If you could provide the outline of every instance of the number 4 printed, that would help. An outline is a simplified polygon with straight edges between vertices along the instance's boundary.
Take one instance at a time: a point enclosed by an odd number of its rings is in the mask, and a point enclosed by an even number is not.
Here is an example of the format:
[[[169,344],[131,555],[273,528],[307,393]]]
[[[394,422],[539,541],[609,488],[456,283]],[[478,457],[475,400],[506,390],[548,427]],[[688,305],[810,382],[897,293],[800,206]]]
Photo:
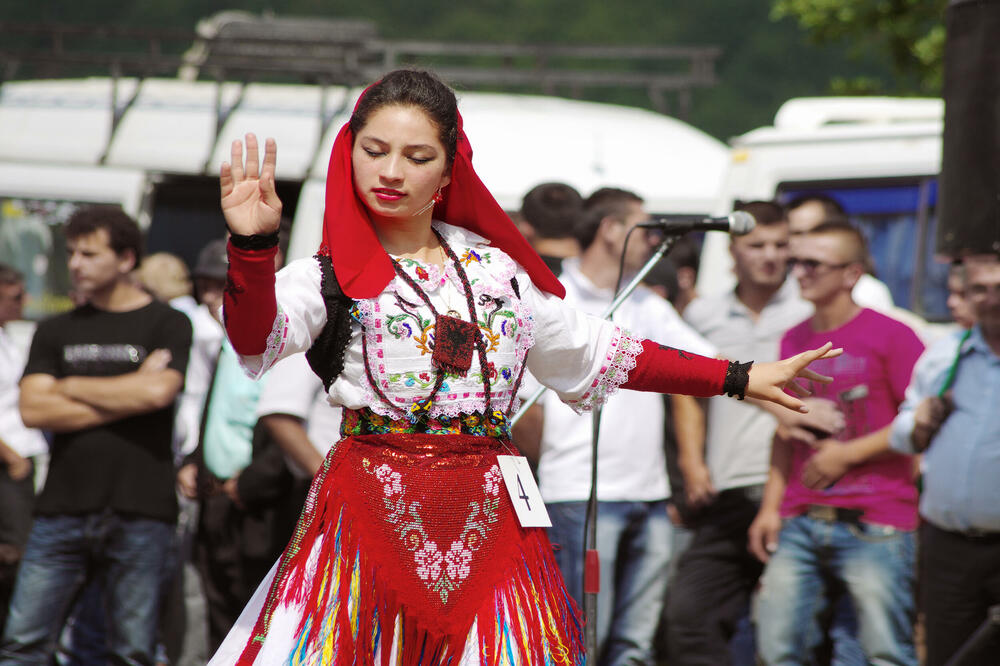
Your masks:
[[[506,487],[516,514],[522,527],[550,527],[551,523],[533,476],[527,461],[523,456],[509,456],[501,455],[496,457]]]
[[[520,473],[517,476],[517,483],[520,491],[519,498],[523,500],[525,504],[528,511],[532,510],[531,509],[530,504],[530,499],[526,492],[522,483]]]

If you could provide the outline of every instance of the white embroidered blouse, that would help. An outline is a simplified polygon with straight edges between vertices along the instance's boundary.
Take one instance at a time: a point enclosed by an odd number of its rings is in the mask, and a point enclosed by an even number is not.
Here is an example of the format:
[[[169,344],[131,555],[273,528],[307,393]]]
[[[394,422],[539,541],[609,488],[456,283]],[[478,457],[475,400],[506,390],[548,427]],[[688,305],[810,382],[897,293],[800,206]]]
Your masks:
[[[578,412],[588,411],[602,402],[625,382],[642,344],[614,325],[575,310],[556,297],[538,290],[524,271],[510,257],[477,234],[455,226],[433,222],[465,268],[473,293],[478,326],[486,344],[492,397],[490,408],[506,411],[525,358],[532,375]],[[406,416],[411,405],[428,397],[436,378],[431,362],[435,317],[421,297],[397,275],[377,297],[358,300],[352,337],[345,353],[343,371],[329,389],[329,402],[351,409],[369,408],[379,414],[396,419]],[[252,377],[259,377],[280,358],[307,350],[326,323],[326,310],[320,293],[321,269],[315,257],[294,261],[276,274],[277,316],[264,354],[240,357],[245,369]],[[444,269],[403,258],[399,264],[424,290],[439,313],[470,319],[462,284],[450,260]],[[478,352],[466,376],[448,375],[429,410],[430,418],[484,412],[486,406]],[[368,380],[363,355],[362,335],[366,336],[368,363],[372,376],[392,405],[379,398]]]

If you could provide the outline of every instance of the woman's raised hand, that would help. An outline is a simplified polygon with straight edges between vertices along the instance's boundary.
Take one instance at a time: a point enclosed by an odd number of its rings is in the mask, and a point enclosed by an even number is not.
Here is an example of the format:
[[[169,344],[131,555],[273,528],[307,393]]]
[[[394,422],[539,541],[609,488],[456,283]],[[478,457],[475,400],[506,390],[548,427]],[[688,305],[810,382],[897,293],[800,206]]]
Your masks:
[[[805,412],[809,410],[802,401],[786,393],[784,389],[788,389],[800,397],[810,396],[810,391],[794,380],[801,378],[822,383],[830,383],[832,378],[821,375],[810,369],[809,364],[816,360],[836,357],[843,353],[843,348],[832,349],[832,344],[828,342],[823,347],[798,354],[789,358],[774,362],[755,364],[750,368],[746,397],[770,401],[797,411]]]
[[[243,143],[239,140],[233,141],[231,149],[231,162],[223,162],[220,171],[221,207],[230,232],[238,235],[271,234],[278,230],[281,217],[282,205],[275,188],[276,142],[271,138],[266,139],[263,165],[259,163],[257,137],[251,133],[246,135],[246,161],[243,160]]]

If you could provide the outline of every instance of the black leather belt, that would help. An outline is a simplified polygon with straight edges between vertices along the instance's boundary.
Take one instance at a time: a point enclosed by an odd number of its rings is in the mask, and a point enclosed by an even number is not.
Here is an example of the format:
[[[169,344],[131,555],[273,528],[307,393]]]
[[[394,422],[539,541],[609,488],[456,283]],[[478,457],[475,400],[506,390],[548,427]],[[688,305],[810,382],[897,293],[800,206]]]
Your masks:
[[[1000,540],[1000,531],[984,530],[976,528],[971,528],[954,532],[952,532],[958,535],[969,540],[980,541],[996,541]]]

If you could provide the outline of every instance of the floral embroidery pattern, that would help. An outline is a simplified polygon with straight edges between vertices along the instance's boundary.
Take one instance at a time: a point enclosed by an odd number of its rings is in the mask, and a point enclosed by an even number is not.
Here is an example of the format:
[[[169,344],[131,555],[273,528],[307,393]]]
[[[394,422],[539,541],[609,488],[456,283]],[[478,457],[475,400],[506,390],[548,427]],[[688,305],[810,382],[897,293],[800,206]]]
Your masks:
[[[499,466],[494,465],[489,471],[484,474],[484,481],[485,479],[484,489],[486,493],[495,497],[499,495],[500,486],[502,479],[502,475]]]
[[[449,551],[445,557],[447,565],[446,573],[450,579],[464,580],[471,572],[470,564],[473,553],[460,541],[453,542]]]
[[[384,484],[384,494],[388,497],[402,493],[401,476],[399,472],[394,471],[386,463],[375,469],[376,478]]]
[[[468,269],[477,313],[477,324],[490,330],[489,349],[487,376],[493,378],[492,397],[488,410],[482,389],[479,362],[463,377],[448,375],[431,408],[415,424],[409,417],[409,406],[429,392],[434,374],[413,337],[424,341],[424,352],[432,351],[434,328],[427,329],[433,316],[406,285],[392,283],[378,297],[354,299],[350,314],[366,344],[366,358],[370,364],[374,383],[390,399],[388,404],[376,396],[368,381],[362,380],[361,403],[366,405],[366,416],[344,424],[344,431],[356,430],[373,433],[406,432],[457,433],[510,439],[510,425],[503,413],[516,413],[518,402],[512,391],[534,339],[532,313],[519,295],[530,287],[530,283],[511,258],[472,233],[443,224],[440,229]],[[292,325],[279,304],[263,355],[239,358],[247,374],[257,379],[293,342],[292,334],[302,322]],[[453,263],[447,271],[428,263],[426,290],[432,294],[451,279],[451,290],[457,280]],[[452,293],[450,306],[461,306]],[[319,281],[319,268],[315,266],[315,279]]]
[[[439,287],[446,281],[447,267],[443,270],[436,265],[432,264],[425,265],[417,260],[410,258],[401,258],[396,261],[410,270],[419,281],[428,283],[426,287],[432,289]]]
[[[441,574],[441,565],[443,558],[436,543],[428,540],[424,542],[424,547],[415,553],[414,557],[417,567],[418,576],[425,581],[439,579]]]
[[[417,372],[395,373],[388,375],[388,381],[392,384],[402,384],[408,387],[417,387],[421,389],[430,389],[435,383],[435,376],[426,371],[424,372]],[[441,391],[448,392],[449,388],[447,381],[442,384]]]
[[[502,336],[515,339],[518,328],[517,316],[513,309],[504,305],[504,299],[486,294],[481,294],[478,299],[477,304],[482,315],[478,322],[481,331],[487,346],[487,353],[497,350]],[[499,318],[499,326],[496,325]]]
[[[458,258],[466,267],[473,263],[484,263],[488,264],[491,263],[490,253],[486,252],[481,254],[470,248],[469,248]]]
[[[431,339],[431,333],[435,324],[428,318],[421,317],[418,306],[405,300],[397,292],[395,300],[401,314],[387,316],[385,322],[385,328],[396,339],[402,339],[411,338],[422,355],[432,353],[433,343]]]
[[[364,330],[368,363],[378,390],[388,398],[388,403],[380,399],[368,383],[364,384],[365,400],[370,409],[393,420],[407,417],[414,403],[425,399],[434,385],[434,372],[427,369],[427,361],[435,346],[435,322],[430,310],[397,275],[383,293],[371,299],[359,299],[354,314]],[[517,265],[505,254],[481,240],[445,226],[441,229],[467,271],[476,308],[476,322],[485,343],[492,385],[490,410],[508,407],[515,399],[512,392],[529,349],[533,344],[532,319],[511,282],[517,274]],[[461,415],[487,411],[483,390],[480,364],[474,360],[472,367],[464,376],[449,374],[423,418],[457,418]],[[439,290],[460,283],[453,264],[439,266],[402,257],[398,263],[431,297],[444,300],[448,308],[459,308],[465,313],[464,299],[446,301]]]
[[[462,532],[448,547],[447,552],[442,553],[437,541],[429,537],[422,518],[420,502],[407,500],[401,474],[386,463],[373,467],[369,459],[361,462],[364,469],[382,483],[384,504],[387,511],[386,521],[395,526],[394,530],[405,547],[413,554],[414,572],[430,589],[438,594],[443,604],[447,604],[450,593],[471,575],[474,555],[486,540],[488,528],[497,522],[499,515],[501,472],[495,463],[484,475],[482,502],[471,502]]]

